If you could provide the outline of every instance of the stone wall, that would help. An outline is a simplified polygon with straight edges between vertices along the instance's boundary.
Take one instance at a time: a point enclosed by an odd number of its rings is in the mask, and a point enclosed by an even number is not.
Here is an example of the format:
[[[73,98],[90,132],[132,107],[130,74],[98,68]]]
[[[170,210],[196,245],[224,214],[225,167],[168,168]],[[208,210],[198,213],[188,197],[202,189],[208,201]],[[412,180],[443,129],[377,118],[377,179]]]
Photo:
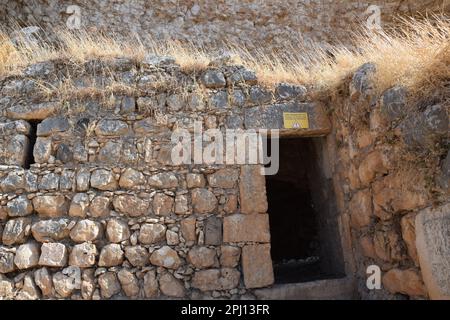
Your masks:
[[[127,37],[134,33],[144,39],[149,35],[157,39],[174,39],[191,41],[198,45],[202,44],[220,48],[224,42],[244,44],[252,50],[278,50],[303,41],[309,48],[311,40],[321,43],[348,43],[356,25],[366,21],[374,12],[367,9],[372,5],[379,5],[383,27],[390,27],[395,15],[423,13],[427,11],[450,11],[448,0],[374,0],[370,1],[348,0],[277,1],[273,0],[217,1],[213,0],[189,1],[169,1],[165,0],[149,1],[127,1],[121,0],[93,1],[77,0],[69,2],[59,0],[39,1],[1,0],[0,5],[2,23],[6,23],[8,18],[16,19],[24,25],[39,25],[45,28],[52,26],[64,26],[70,15],[65,12],[69,5],[78,5],[81,9],[81,26],[100,31],[110,32]]]
[[[377,67],[369,63],[362,66],[354,75],[349,87],[342,90],[349,94],[331,103],[335,108],[333,123],[337,156],[335,181],[338,203],[351,228],[350,234],[359,288],[362,298],[376,299],[409,298],[449,298],[449,285],[443,279],[449,276],[449,256],[445,253],[449,245],[448,226],[450,180],[449,161],[449,118],[450,106],[444,99],[431,99],[427,102],[427,97],[420,97],[421,107],[410,102],[411,95],[404,87],[398,86],[389,89],[379,96],[374,93],[375,84],[370,80]],[[366,287],[367,269],[371,265],[379,266],[382,273],[382,290],[370,290]]]
[[[184,73],[171,57],[148,56],[140,63],[123,57],[104,61],[92,60],[76,67],[68,61],[50,61],[28,66],[20,76],[10,76],[3,79],[1,89],[1,123],[0,210],[0,297],[19,299],[54,298],[86,299],[133,298],[227,298],[252,297],[252,289],[270,286],[274,282],[270,252],[270,237],[264,179],[257,165],[176,165],[172,162],[171,151],[174,145],[170,136],[177,127],[192,130],[194,120],[202,122],[204,129],[282,128],[278,115],[282,110],[310,112],[310,129],[301,132],[312,135],[320,135],[330,131],[329,122],[320,103],[305,102],[305,87],[284,84],[270,90],[259,86],[255,74],[241,66],[225,65],[210,68],[200,73]],[[95,95],[96,90],[108,90],[101,85],[109,82],[111,72],[127,86],[129,91]],[[42,94],[43,83],[58,88],[70,74],[73,87],[69,91],[57,90],[55,94]]]

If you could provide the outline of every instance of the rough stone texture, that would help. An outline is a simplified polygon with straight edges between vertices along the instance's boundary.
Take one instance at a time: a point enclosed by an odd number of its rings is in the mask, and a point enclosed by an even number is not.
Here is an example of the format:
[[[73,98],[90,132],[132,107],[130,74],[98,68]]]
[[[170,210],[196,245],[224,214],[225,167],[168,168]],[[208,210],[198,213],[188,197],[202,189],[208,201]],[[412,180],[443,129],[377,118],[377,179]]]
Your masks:
[[[254,214],[250,215],[238,214],[232,215],[224,218],[223,231],[223,242],[270,242],[269,219],[268,214]]]
[[[223,239],[222,220],[219,218],[213,216],[206,219],[205,224],[204,231],[205,237],[204,241],[206,245],[219,245],[221,244]]]
[[[209,213],[214,211],[217,205],[217,200],[214,194],[210,191],[206,189],[202,189],[199,188],[192,190],[192,203],[194,211],[194,212],[202,214]]]
[[[241,253],[241,249],[239,247],[229,246],[224,246],[226,245],[222,246],[221,245],[220,263],[222,267],[226,267],[233,268],[237,266],[238,265]]]
[[[18,269],[26,269],[34,267],[38,265],[39,258],[40,254],[40,246],[36,243],[32,242],[19,246],[15,254],[14,263]]]
[[[38,196],[33,199],[33,203],[34,209],[41,217],[49,217],[47,218],[59,217],[67,214],[69,207],[69,201],[62,195],[44,195],[42,196]]]
[[[5,245],[21,244],[25,242],[30,232],[31,219],[27,218],[19,218],[13,219],[8,221],[5,226],[3,231],[2,242]]]
[[[450,257],[448,253],[450,249],[450,239],[448,235],[448,231],[450,227],[450,205],[448,204],[432,209],[426,209],[422,211],[417,215],[415,225],[417,251],[423,278],[429,295],[431,299],[450,299],[450,289],[448,285],[448,281],[450,272]]]
[[[149,207],[149,203],[135,196],[129,195],[120,195],[122,196],[115,197],[113,201],[113,205],[115,210],[133,217],[144,215],[148,214]]]
[[[33,236],[37,241],[41,242],[45,242],[58,241],[63,239],[69,236],[70,230],[68,229],[69,221],[68,219],[60,218],[62,219],[46,220],[40,221],[32,225],[31,231]]]
[[[70,237],[73,241],[78,243],[90,241],[94,241],[100,237],[102,233],[102,226],[97,222],[87,219],[83,220],[79,220],[70,232]]]
[[[92,187],[101,190],[107,190],[112,191],[116,189],[117,189],[118,184],[111,171],[103,169],[98,169],[94,171],[93,170],[90,181]]]
[[[157,296],[158,294],[158,282],[156,278],[156,275],[154,270],[150,270],[145,274],[144,279],[143,287],[145,296],[147,298],[153,298]],[[169,280],[170,283],[170,277],[165,281]]]
[[[187,257],[187,261],[191,264],[196,268],[201,269],[212,267],[213,267],[216,262],[217,262],[216,251],[212,249],[205,247],[193,247],[188,253]]]
[[[90,267],[94,265],[96,261],[96,257],[98,254],[97,248],[94,244],[85,242],[85,243],[78,244],[73,247],[69,257],[69,265],[78,267],[83,268]]]
[[[416,270],[412,269],[405,270],[395,269],[391,269],[385,274],[383,276],[382,282],[384,287],[391,293],[399,293],[411,296],[425,296],[426,292],[425,287],[420,275]]]
[[[127,297],[136,297],[139,293],[139,284],[137,279],[134,275],[133,273],[128,270],[124,269],[123,269],[118,272],[117,276],[122,288]]]
[[[116,274],[113,272],[107,272],[101,275],[100,275],[98,279],[98,283],[100,287],[102,297],[106,299],[110,298],[116,294],[120,293],[121,287]]]
[[[31,214],[33,210],[33,207],[30,201],[24,196],[20,196],[8,202],[7,207],[7,211],[9,216],[12,217],[21,217],[26,216]]]
[[[267,204],[265,182],[265,177],[261,173],[261,166],[244,166],[241,168],[239,188],[240,192],[240,201],[241,213],[249,214],[254,213],[265,213],[267,210]]]
[[[145,224],[141,226],[139,237],[139,242],[143,244],[150,244],[157,243],[165,239],[165,234],[167,229],[165,225],[159,224]]]
[[[113,243],[119,243],[123,241],[128,239],[130,236],[130,231],[126,222],[116,219],[112,219],[108,221],[108,222],[106,230],[106,234],[109,241]]]
[[[148,264],[149,262],[149,256],[150,256],[148,251],[145,247],[139,246],[130,246],[125,248],[125,256],[127,259],[133,266],[138,267],[142,267]]]
[[[244,281],[246,288],[259,288],[264,287],[270,285],[274,283],[274,277],[270,252],[270,244],[262,244],[260,245],[247,245],[243,247],[242,252],[242,268],[244,277]]]
[[[211,269],[199,271],[195,272],[192,281],[192,286],[202,291],[223,290],[229,290],[237,287],[239,282],[240,274],[236,269],[224,268],[222,269]]]
[[[170,297],[179,298],[183,298],[185,295],[185,288],[182,282],[169,273],[164,273],[159,280],[159,285],[162,293]]]
[[[170,215],[170,214],[173,210],[174,199],[171,197],[161,193],[157,193],[159,194],[156,194],[153,200],[153,213],[159,216],[165,216]]]
[[[119,244],[109,244],[105,246],[104,246],[101,251],[98,263],[99,266],[110,267],[119,265],[123,262],[124,258],[124,253]]]
[[[361,228],[366,227],[371,224],[372,214],[372,202],[370,190],[363,190],[354,194],[349,204],[349,206],[351,213],[351,223],[354,228]]]
[[[64,244],[58,243],[44,243],[41,247],[41,254],[39,260],[39,265],[43,266],[54,267],[62,267],[67,264],[68,254],[67,248]]]
[[[165,246],[153,252],[150,257],[150,262],[154,265],[163,267],[171,269],[176,269],[181,265],[181,261],[176,251],[169,247],[169,246]]]

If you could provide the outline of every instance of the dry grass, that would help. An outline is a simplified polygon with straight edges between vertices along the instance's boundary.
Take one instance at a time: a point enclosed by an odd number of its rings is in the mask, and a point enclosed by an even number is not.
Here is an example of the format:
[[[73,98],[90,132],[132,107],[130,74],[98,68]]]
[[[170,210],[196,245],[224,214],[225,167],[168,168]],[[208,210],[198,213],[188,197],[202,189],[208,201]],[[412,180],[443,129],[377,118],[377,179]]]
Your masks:
[[[250,53],[240,46],[228,44],[229,49],[240,56],[244,65],[256,71],[261,83],[268,86],[281,82],[299,83],[312,86],[319,90],[333,91],[337,87],[364,62],[374,62],[377,67],[376,83],[379,93],[395,84],[402,84],[416,90],[428,90],[435,79],[447,79],[450,73],[450,52],[449,48],[450,30],[450,20],[445,17],[433,17],[433,19],[415,20],[403,20],[395,31],[377,32],[361,32],[355,38],[353,49],[343,47],[327,48],[307,48],[296,46],[282,49],[283,54],[274,54]],[[179,42],[161,43],[150,39],[143,41],[136,37],[126,43],[115,40],[115,38],[83,31],[75,33],[64,31],[55,31],[58,46],[52,45],[49,41],[43,40],[36,43],[28,43],[15,46],[5,32],[0,34],[0,75],[19,73],[28,64],[55,58],[69,59],[75,63],[80,63],[94,57],[104,57],[127,56],[139,61],[148,53],[173,56],[184,71],[198,71],[206,68],[211,60],[211,51],[194,45]]]

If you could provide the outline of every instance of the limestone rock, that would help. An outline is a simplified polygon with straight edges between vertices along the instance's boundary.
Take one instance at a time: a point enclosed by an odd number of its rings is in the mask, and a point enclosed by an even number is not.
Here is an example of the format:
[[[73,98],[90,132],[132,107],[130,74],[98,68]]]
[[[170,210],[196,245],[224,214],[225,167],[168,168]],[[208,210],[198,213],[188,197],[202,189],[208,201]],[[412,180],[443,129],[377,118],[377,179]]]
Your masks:
[[[216,251],[207,247],[193,247],[188,253],[187,257],[187,261],[195,267],[195,268],[202,269],[213,267],[216,263],[217,262]]]
[[[167,227],[165,225],[159,224],[152,224],[146,223],[141,226],[140,231],[139,238],[138,238],[140,243],[145,244],[150,244],[157,243],[164,240]]]
[[[34,276],[34,280],[36,284],[40,289],[44,297],[48,297],[52,295],[53,287],[52,277],[48,271],[48,269],[44,267],[39,269],[35,271]]]
[[[218,217],[214,216],[210,216],[212,217],[208,217],[205,221],[205,225],[204,229],[205,239],[204,241],[206,245],[220,245],[222,242],[223,238],[222,223],[222,219]]]
[[[95,196],[97,197],[93,198],[90,204],[89,209],[90,216],[95,217],[93,218],[101,217],[105,217],[109,215],[111,202],[109,198],[101,196]]]
[[[184,219],[180,222],[181,232],[181,233],[183,237],[187,242],[192,242],[193,244],[196,240],[196,235],[195,231],[196,227],[196,220],[193,216],[189,218]]]
[[[99,287],[100,285],[101,294],[103,298],[108,299],[117,294],[121,291],[121,287],[116,275],[114,272],[107,272],[99,276],[98,281]]]
[[[122,188],[127,189],[132,189],[138,186],[144,185],[146,182],[145,176],[140,172],[131,168],[127,168],[121,175],[119,182],[119,186]]]
[[[90,241],[94,241],[98,239],[102,234],[102,228],[100,223],[88,219],[84,219],[77,222],[70,232],[70,238],[75,242],[80,243]]]
[[[258,288],[268,286],[274,284],[274,276],[270,251],[270,244],[260,244],[256,245],[247,245],[242,248],[242,268],[244,276],[244,281],[246,288]]]
[[[202,188],[205,186],[206,182],[206,181],[203,174],[192,173],[188,173],[186,176],[186,181],[188,189],[189,188]]]
[[[201,82],[208,88],[216,88],[225,87],[226,85],[226,81],[224,76],[223,73],[217,70],[213,69],[210,69],[205,71],[201,77]]]
[[[256,165],[252,166],[246,165],[241,167],[241,171],[239,180],[240,202],[241,209],[241,213],[249,214],[254,213],[263,213],[267,212],[268,206],[266,196],[265,177],[261,173],[261,167]]]
[[[153,298],[157,296],[158,294],[158,282],[156,278],[156,275],[154,270],[150,270],[145,274],[144,279],[144,281],[143,285],[144,293],[146,298]]]
[[[38,137],[34,146],[33,153],[33,157],[36,163],[46,163],[49,159],[52,154],[52,140],[53,139],[49,138]]]
[[[37,241],[41,242],[45,242],[58,241],[63,239],[69,236],[70,231],[68,227],[70,220],[62,218],[60,219],[46,220],[42,220],[37,222],[32,225],[31,230],[33,236]]]
[[[223,290],[230,290],[237,287],[239,283],[240,276],[240,272],[235,269],[224,268],[222,269],[213,269],[203,270],[195,272],[192,281],[192,287],[196,288],[202,291]]]
[[[173,207],[174,199],[171,197],[162,193],[157,193],[154,198],[152,206],[153,206],[153,213],[159,216],[165,216],[169,215],[173,211]]]
[[[404,294],[410,296],[426,296],[426,290],[424,284],[420,275],[416,270],[412,269],[403,270],[399,269],[392,269],[383,275],[382,282],[384,287],[390,292],[394,294],[399,293]]]
[[[250,215],[238,214],[228,216],[224,217],[223,234],[224,242],[270,242],[269,219],[267,214],[254,214]]]
[[[0,246],[0,278],[2,274],[11,272],[15,270],[14,259],[14,253],[10,252],[7,248],[3,247]]]
[[[372,202],[371,193],[369,189],[365,189],[354,194],[349,204],[349,208],[351,217],[351,223],[352,227],[357,228],[357,229],[369,226],[372,221]]]
[[[167,246],[163,246],[163,247],[153,252],[150,257],[150,262],[154,265],[163,267],[171,269],[176,269],[181,265],[181,261],[176,251],[171,248]]]
[[[78,244],[73,247],[69,257],[69,265],[78,267],[83,268],[94,266],[98,253],[97,249],[95,245],[91,243],[83,242],[85,243]]]
[[[137,297],[139,293],[139,284],[137,279],[133,273],[126,269],[122,269],[118,272],[117,276],[122,288],[122,289],[127,297]]]
[[[92,187],[101,190],[109,191],[113,191],[117,189],[118,185],[113,173],[109,170],[103,169],[97,169],[92,172],[90,181]]]
[[[125,135],[128,131],[128,127],[127,123],[124,122],[119,120],[112,120],[104,119],[106,120],[101,120],[97,125],[95,131],[96,134],[100,136],[120,136]]]
[[[48,217],[50,218],[55,217],[59,217],[67,214],[69,207],[69,203],[67,199],[62,195],[44,195],[40,196],[36,196],[33,200],[33,205],[35,210],[39,215],[41,217]]]
[[[221,169],[214,173],[215,174],[208,175],[208,182],[211,187],[224,188],[233,188],[238,180],[239,174],[237,169],[224,168],[226,169]]]
[[[109,267],[116,266],[122,264],[124,257],[124,253],[119,244],[108,244],[102,248],[99,259],[98,266],[105,267]]]
[[[125,256],[132,266],[137,267],[141,267],[146,266],[149,262],[149,258],[150,256],[148,251],[145,247],[139,246],[128,246],[126,247],[125,248]]]
[[[15,298],[17,300],[36,300],[40,298],[40,293],[36,286],[34,281],[31,275],[26,275],[24,278],[23,282],[23,286]]]
[[[38,124],[37,129],[37,136],[48,136],[52,135],[69,130],[69,123],[66,117],[61,116],[57,116],[55,117],[50,117],[45,119],[40,123]]]
[[[17,249],[14,260],[15,265],[19,269],[26,269],[34,267],[38,265],[40,254],[40,248],[38,244],[34,242],[30,242],[19,246]]]
[[[195,213],[198,213],[203,214],[212,212],[216,209],[217,205],[217,199],[214,194],[210,191],[206,189],[197,188],[193,190],[192,191],[192,202],[193,208]]]
[[[27,218],[17,218],[15,219],[8,220],[4,227],[2,239],[3,244],[6,245],[21,244],[25,242],[27,238],[30,233],[31,225],[31,219]]]
[[[26,196],[20,196],[8,202],[7,207],[7,211],[9,216],[12,217],[21,217],[29,215],[33,212],[33,207],[31,203]]]
[[[222,267],[226,267],[233,268],[237,266],[238,265],[241,253],[241,249],[239,247],[223,245],[221,248],[220,263]]]
[[[148,184],[152,187],[154,187],[164,189],[176,188],[178,185],[178,180],[177,176],[172,173],[162,172],[164,173],[159,173],[151,176],[148,180]]]
[[[75,194],[70,205],[69,210],[69,216],[74,217],[84,218],[86,217],[89,206],[89,196],[85,193],[78,193],[76,194]]]
[[[159,285],[162,293],[167,296],[177,298],[182,298],[186,295],[184,284],[179,280],[169,273],[164,273],[159,280]]]
[[[68,253],[67,249],[65,245],[60,243],[44,243],[41,247],[41,254],[39,260],[39,265],[43,266],[54,267],[64,267],[67,263],[68,257]]]
[[[108,221],[108,222],[106,230],[106,234],[108,238],[109,241],[113,243],[119,243],[130,238],[130,231],[127,223],[123,221],[116,219],[112,219]]]
[[[121,195],[117,196],[113,199],[113,205],[115,210],[122,213],[129,215],[131,217],[135,217],[149,214],[149,203],[133,195]]]

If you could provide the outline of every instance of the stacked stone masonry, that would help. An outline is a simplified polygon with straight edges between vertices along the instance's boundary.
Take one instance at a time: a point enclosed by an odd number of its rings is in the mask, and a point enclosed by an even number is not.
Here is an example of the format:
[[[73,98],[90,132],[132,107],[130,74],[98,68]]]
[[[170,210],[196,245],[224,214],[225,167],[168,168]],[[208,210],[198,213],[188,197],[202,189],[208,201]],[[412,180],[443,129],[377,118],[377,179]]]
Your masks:
[[[21,75],[2,79],[1,98],[0,233],[0,294],[2,298],[20,299],[57,298],[70,299],[252,297],[252,289],[273,285],[274,280],[270,250],[270,237],[264,179],[258,165],[195,164],[175,166],[170,155],[174,146],[170,135],[177,128],[192,128],[194,121],[200,121],[205,129],[281,128],[282,124],[269,116],[282,110],[311,112],[309,134],[316,135],[329,131],[329,122],[320,104],[306,102],[305,88],[282,83],[273,90],[259,86],[254,73],[239,66],[220,66],[196,73],[183,73],[170,57],[149,56],[140,64],[122,57],[104,61],[94,60],[84,63],[85,72],[74,73],[70,64],[63,61],[50,61],[28,66]],[[43,80],[57,87],[68,74],[79,74],[81,78],[73,79],[76,93],[91,86],[102,88],[99,83],[109,81],[104,69],[113,70],[116,76],[134,89],[133,95],[114,94],[106,100],[96,97],[75,95],[67,97],[42,95],[39,85]]]
[[[382,27],[387,28],[391,27],[396,16],[444,12],[450,10],[449,2],[445,0],[302,0],[277,1],[273,0],[251,0],[239,1],[235,0],[219,1],[215,0],[179,1],[155,0],[151,1],[137,0],[132,1],[118,0],[97,1],[77,0],[69,2],[58,0],[36,0],[32,2],[20,0],[0,0],[0,22],[7,25],[11,18],[16,19],[25,26],[41,26],[45,29],[55,27],[65,27],[67,23],[79,18],[81,27],[107,33],[111,32],[126,39],[132,34],[144,39],[149,35],[154,39],[173,39],[192,42],[202,45],[219,48],[225,43],[245,44],[250,50],[277,50],[291,47],[292,43],[300,43],[309,47],[313,43],[318,43],[323,46],[330,44],[349,44],[356,25],[364,24],[379,13]],[[79,6],[79,13],[68,7],[74,5]]]

